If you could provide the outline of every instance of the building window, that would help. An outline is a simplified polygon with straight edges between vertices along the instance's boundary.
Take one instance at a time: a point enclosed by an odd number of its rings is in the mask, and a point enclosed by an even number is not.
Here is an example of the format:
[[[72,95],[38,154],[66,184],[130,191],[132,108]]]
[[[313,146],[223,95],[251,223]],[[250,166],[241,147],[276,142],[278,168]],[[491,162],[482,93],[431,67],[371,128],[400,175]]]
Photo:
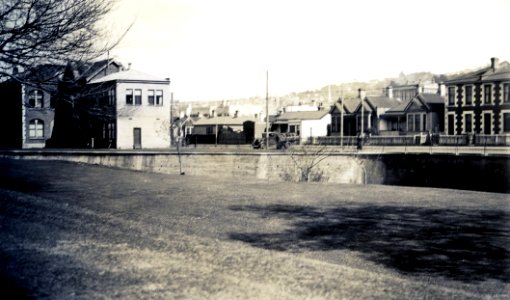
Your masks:
[[[154,105],[155,99],[155,91],[153,90],[148,90],[148,104],[150,105]]]
[[[212,126],[208,126],[206,129],[206,134],[207,134],[209,135],[214,133],[213,128]]]
[[[472,120],[473,122],[472,114],[470,113],[464,115],[464,128],[466,133],[470,133],[473,131]]]
[[[333,116],[332,119],[332,124],[331,131],[334,132],[340,132],[340,116]]]
[[[43,99],[43,92],[39,90],[34,90],[29,93],[29,103],[30,107],[37,108],[41,108],[44,106]]]
[[[163,105],[163,90],[156,90],[156,94],[155,105],[159,105],[159,106]]]
[[[43,121],[38,119],[34,119],[29,122],[29,137],[32,138],[40,138],[44,137],[44,123]]]
[[[108,126],[108,136],[110,140],[114,139],[115,137],[115,123],[109,123]]]
[[[414,130],[417,131],[421,131],[421,116],[419,115],[415,115],[414,120],[415,125],[414,126]]]
[[[484,103],[486,104],[490,104],[492,101],[492,86],[490,85],[484,85]]]
[[[508,133],[510,132],[510,113],[503,113],[503,132]]]
[[[115,104],[115,89],[111,89],[109,90],[108,91],[108,103],[110,106],[114,106]]]
[[[415,131],[413,130],[414,128],[414,115],[408,115],[407,118],[408,123],[407,125],[408,129],[406,129],[410,132]]]
[[[465,89],[465,104],[468,105],[472,105],[473,95],[473,87],[471,86],[466,86]]]
[[[455,105],[455,87],[449,87],[448,90],[448,105]]]
[[[135,89],[134,91],[134,95],[135,105],[141,105],[142,103],[142,93],[141,89]]]
[[[129,105],[133,105],[133,89],[126,89],[126,104]]]
[[[504,84],[503,98],[503,102],[505,103],[509,103],[510,101],[510,83],[505,83],[507,84]]]

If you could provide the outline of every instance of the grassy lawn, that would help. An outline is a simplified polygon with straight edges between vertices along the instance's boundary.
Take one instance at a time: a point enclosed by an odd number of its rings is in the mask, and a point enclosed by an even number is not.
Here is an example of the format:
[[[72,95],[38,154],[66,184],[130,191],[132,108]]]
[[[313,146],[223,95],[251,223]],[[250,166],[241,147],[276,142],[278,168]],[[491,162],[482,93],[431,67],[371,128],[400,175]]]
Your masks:
[[[0,160],[0,285],[20,296],[63,299],[76,298],[247,299],[374,299],[507,299],[510,289],[510,200],[507,194],[487,193],[440,189],[363,185],[277,183],[244,178],[230,180],[213,176],[200,177],[154,174],[59,162]]]

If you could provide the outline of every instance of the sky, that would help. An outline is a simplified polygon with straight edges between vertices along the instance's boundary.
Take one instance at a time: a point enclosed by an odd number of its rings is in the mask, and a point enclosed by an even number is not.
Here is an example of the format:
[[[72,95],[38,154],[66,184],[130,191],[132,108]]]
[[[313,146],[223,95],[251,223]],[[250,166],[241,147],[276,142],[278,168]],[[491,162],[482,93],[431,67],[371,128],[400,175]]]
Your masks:
[[[448,0],[384,0],[329,1],[323,0],[304,1],[296,0],[117,0],[116,8],[106,20],[113,38],[133,24],[118,46],[109,54],[124,64],[131,63],[133,69],[164,78],[169,77],[174,98],[181,101],[223,100],[266,95],[266,74],[269,73],[268,88],[270,96],[282,96],[288,93],[318,89],[331,84],[396,77],[401,73],[425,72],[448,73],[489,65],[491,57],[498,57],[501,61],[510,60],[510,36],[509,32],[510,0]]]

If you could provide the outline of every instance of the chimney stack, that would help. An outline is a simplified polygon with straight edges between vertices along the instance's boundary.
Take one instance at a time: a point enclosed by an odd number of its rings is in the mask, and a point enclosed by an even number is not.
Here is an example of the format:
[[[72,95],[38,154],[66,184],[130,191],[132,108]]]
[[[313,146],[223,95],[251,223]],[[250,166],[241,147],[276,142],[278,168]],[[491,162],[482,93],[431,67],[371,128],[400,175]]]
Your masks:
[[[387,88],[386,86],[386,96],[391,99],[393,98],[393,90],[392,86],[388,86]]]
[[[364,91],[360,88],[358,90],[358,97],[363,100],[364,99],[366,98],[366,92]]]
[[[493,71],[497,71],[496,70],[499,64],[499,59],[495,57],[492,57],[491,60],[491,67]]]

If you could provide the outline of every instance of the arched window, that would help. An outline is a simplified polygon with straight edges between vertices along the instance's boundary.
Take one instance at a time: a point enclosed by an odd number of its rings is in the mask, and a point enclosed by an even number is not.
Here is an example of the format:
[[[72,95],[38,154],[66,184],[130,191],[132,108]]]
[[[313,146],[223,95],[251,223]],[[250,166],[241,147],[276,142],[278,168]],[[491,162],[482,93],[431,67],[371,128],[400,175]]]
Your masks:
[[[44,123],[43,121],[38,119],[34,119],[29,122],[29,137],[32,138],[40,138],[44,137]]]
[[[31,107],[38,108],[42,108],[43,106],[43,95],[42,91],[38,90],[34,90],[29,93],[29,104]]]

